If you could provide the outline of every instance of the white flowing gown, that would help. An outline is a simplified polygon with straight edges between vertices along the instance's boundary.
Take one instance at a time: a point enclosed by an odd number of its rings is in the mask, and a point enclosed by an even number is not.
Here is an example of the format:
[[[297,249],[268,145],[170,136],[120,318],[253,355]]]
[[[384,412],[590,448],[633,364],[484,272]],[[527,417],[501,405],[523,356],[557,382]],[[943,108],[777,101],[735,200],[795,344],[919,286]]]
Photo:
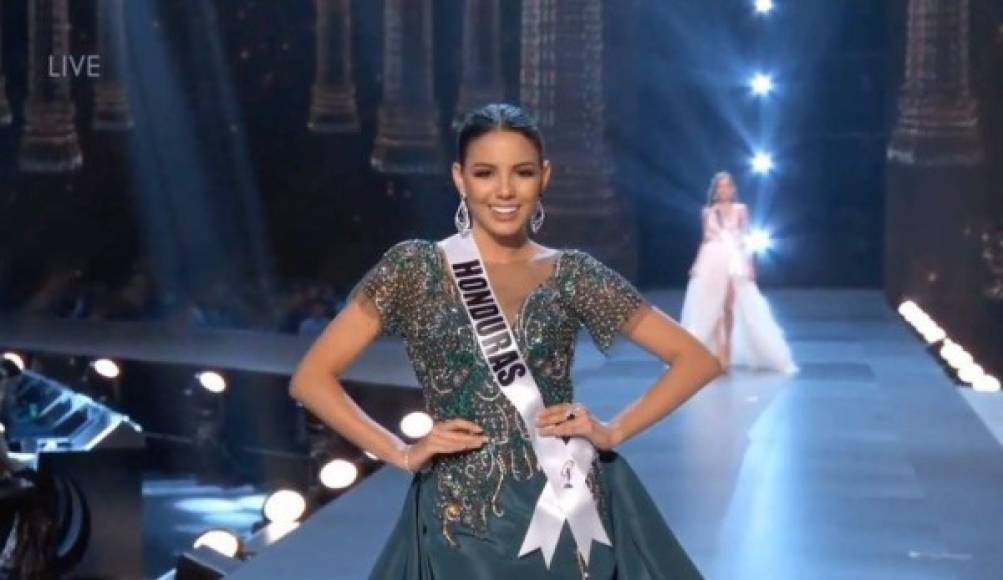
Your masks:
[[[769,305],[751,276],[750,262],[744,239],[748,229],[748,215],[746,206],[738,204],[730,219],[725,219],[720,212],[706,207],[703,213],[704,238],[691,271],[683,305],[681,324],[713,352],[718,352],[723,329],[725,308],[729,286],[733,287],[733,330],[731,336],[731,364],[738,366],[792,373],[798,371],[782,331],[772,315]]]

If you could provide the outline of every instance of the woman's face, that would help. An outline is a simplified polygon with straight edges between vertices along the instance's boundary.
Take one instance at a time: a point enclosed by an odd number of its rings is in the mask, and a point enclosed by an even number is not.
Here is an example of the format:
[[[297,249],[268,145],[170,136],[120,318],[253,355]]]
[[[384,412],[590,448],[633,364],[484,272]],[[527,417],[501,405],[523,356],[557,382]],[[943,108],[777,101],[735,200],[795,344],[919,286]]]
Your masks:
[[[454,182],[461,195],[466,198],[473,225],[499,238],[508,238],[525,234],[527,225],[550,178],[550,164],[542,160],[534,143],[520,133],[514,131],[496,130],[482,135],[469,143],[464,164],[454,163],[452,171]]]
[[[731,178],[726,176],[719,179],[716,185],[715,200],[719,202],[733,202],[736,188],[734,183]]]

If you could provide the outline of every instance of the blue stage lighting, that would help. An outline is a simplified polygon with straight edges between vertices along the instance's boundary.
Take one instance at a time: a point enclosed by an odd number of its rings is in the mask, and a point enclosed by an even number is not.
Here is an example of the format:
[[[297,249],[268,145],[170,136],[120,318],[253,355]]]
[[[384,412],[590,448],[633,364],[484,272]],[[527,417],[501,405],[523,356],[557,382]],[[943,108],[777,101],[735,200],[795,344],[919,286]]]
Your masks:
[[[757,152],[753,157],[751,161],[752,168],[755,173],[762,174],[769,174],[774,168],[774,162],[773,158],[770,154],[763,152]]]
[[[750,86],[754,95],[761,96],[767,96],[773,91],[774,87],[773,81],[771,76],[763,73],[757,73],[750,79]]]

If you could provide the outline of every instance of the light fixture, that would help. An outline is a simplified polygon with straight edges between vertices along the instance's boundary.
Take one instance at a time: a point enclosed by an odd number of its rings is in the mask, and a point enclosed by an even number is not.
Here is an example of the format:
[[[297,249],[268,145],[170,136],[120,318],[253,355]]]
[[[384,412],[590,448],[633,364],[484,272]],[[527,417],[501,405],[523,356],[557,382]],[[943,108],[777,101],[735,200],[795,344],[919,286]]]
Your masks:
[[[751,159],[752,170],[756,173],[764,175],[770,173],[774,168],[775,164],[772,156],[765,152],[759,151]]]
[[[92,368],[101,376],[108,379],[114,379],[119,377],[121,372],[119,366],[113,360],[106,358],[100,358],[91,363]]]
[[[747,235],[746,242],[749,250],[754,253],[762,253],[772,248],[773,242],[768,231],[761,229],[754,229]]]
[[[215,394],[223,393],[227,387],[226,381],[222,375],[214,371],[204,371],[197,374],[196,377],[201,386],[208,391]]]
[[[334,459],[323,466],[319,474],[319,478],[321,482],[326,488],[334,490],[343,489],[348,487],[356,481],[359,471],[357,466],[353,463],[344,459]]]
[[[1000,391],[1001,387],[999,379],[993,376],[986,374],[981,375],[972,385],[974,390],[982,392],[996,392]]]
[[[762,73],[757,73],[750,79],[749,83],[752,93],[757,96],[768,96],[774,89],[773,79],[770,75]]]
[[[21,355],[15,352],[5,352],[2,356],[3,359],[11,362],[17,366],[20,371],[25,371],[26,365],[24,359]]]
[[[283,489],[272,493],[265,501],[263,508],[263,514],[265,519],[270,522],[275,522],[290,523],[299,520],[304,514],[306,510],[306,502],[304,496],[298,492],[288,489]]]
[[[755,11],[760,14],[768,14],[775,8],[773,0],[755,0],[754,5]]]
[[[919,310],[919,308],[917,304],[911,300],[906,300],[901,303],[897,309],[900,315],[901,315],[905,318],[908,318],[910,314]]]
[[[235,533],[229,530],[221,529],[212,529],[204,532],[197,537],[193,544],[193,548],[197,549],[203,546],[210,548],[219,553],[230,558],[236,558],[240,552],[241,546],[241,540]]]
[[[429,433],[433,426],[433,422],[430,416],[426,413],[419,411],[407,414],[400,422],[400,431],[409,438],[416,439],[423,437]]]

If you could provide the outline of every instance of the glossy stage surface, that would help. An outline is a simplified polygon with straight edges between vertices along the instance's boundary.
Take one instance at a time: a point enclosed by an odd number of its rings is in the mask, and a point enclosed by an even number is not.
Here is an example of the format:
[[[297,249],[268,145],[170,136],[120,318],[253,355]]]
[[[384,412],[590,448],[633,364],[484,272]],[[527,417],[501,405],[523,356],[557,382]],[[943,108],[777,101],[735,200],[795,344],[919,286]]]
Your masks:
[[[619,448],[638,473],[688,551],[708,578],[728,580],[988,579],[1001,577],[1003,553],[997,546],[1003,530],[1003,448],[993,434],[1003,417],[1003,394],[980,394],[956,388],[877,291],[766,291],[803,371],[795,377],[738,371],[713,383],[669,418]],[[398,515],[409,478],[404,472],[387,467],[318,513],[292,534],[247,564],[231,578],[364,579]],[[628,343],[617,344],[609,358],[603,358],[583,336],[575,368],[579,399],[605,419],[643,392],[663,369],[661,363]],[[653,292],[648,297],[674,316],[679,312],[680,293]]]

